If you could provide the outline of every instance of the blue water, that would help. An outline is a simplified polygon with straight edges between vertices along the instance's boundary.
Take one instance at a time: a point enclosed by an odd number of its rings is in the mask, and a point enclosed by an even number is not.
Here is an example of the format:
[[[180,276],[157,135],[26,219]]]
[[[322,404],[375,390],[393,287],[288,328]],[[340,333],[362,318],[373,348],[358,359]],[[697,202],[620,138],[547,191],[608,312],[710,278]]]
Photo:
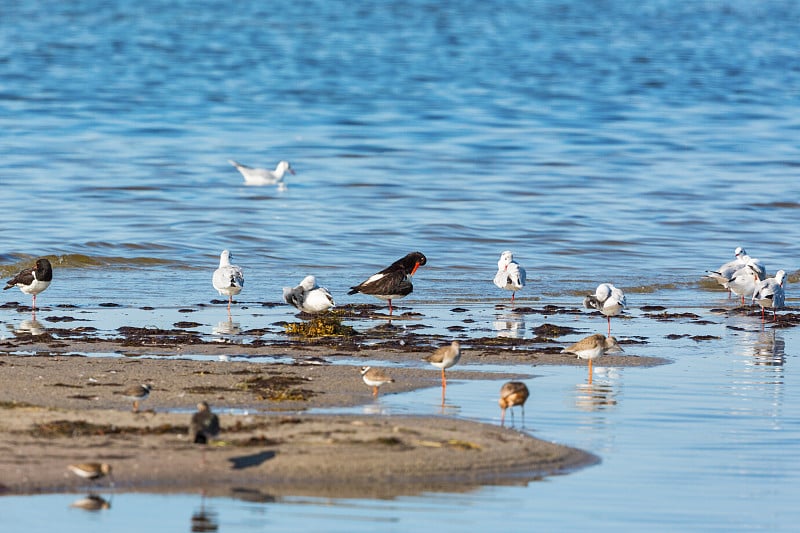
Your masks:
[[[591,526],[606,529],[788,529],[799,520],[790,502],[797,497],[798,401],[791,363],[797,349],[797,333],[780,329],[782,365],[757,365],[760,324],[748,322],[744,331],[709,309],[731,304],[699,280],[704,271],[729,260],[739,244],[764,261],[769,271],[789,271],[788,302],[793,305],[800,247],[800,71],[796,59],[800,6],[795,2],[553,1],[543,2],[371,2],[307,1],[242,2],[141,0],[53,2],[43,0],[5,4],[0,15],[0,273],[10,275],[40,254],[54,258],[56,281],[40,298],[39,321],[72,312],[103,331],[125,324],[167,327],[187,316],[179,310],[218,298],[209,282],[221,248],[229,248],[248,279],[237,320],[244,331],[293,316],[286,306],[260,308],[261,302],[279,302],[282,288],[313,272],[341,303],[371,303],[367,296],[346,296],[346,289],[411,250],[423,250],[430,262],[415,275],[415,292],[400,304],[421,312],[436,334],[466,318],[448,310],[466,306],[483,334],[530,336],[542,318],[495,312],[500,295],[490,282],[501,250],[510,249],[528,270],[529,286],[517,296],[525,305],[572,304],[601,281],[612,281],[628,291],[632,320],[620,321],[620,335],[649,337],[641,354],[667,356],[676,363],[653,369],[625,369],[611,387],[614,405],[587,412],[576,386],[586,378],[574,368],[520,369],[536,374],[534,435],[587,449],[603,458],[601,465],[522,488],[488,488],[474,493],[372,502],[283,501],[251,512],[278,529],[297,522],[298,507],[310,529],[404,529],[416,521],[454,528],[460,520],[489,527],[502,519],[554,530]],[[716,327],[673,322],[676,333],[718,334],[720,341],[665,340],[666,326],[642,318],[635,307],[655,303],[712,316]],[[287,178],[287,188],[246,187],[227,159],[272,169],[283,158],[298,172]],[[205,307],[191,314],[210,336],[225,314]],[[495,411],[471,406],[461,397],[456,415],[495,421]],[[2,308],[0,318],[8,334],[28,316]],[[598,318],[556,316],[551,321],[598,329]],[[496,394],[494,382],[463,385],[467,396]],[[120,517],[126,496],[117,495],[111,512],[91,518],[100,523]],[[185,496],[176,524],[184,528],[196,500]],[[427,402],[402,395],[400,410],[424,411]],[[73,510],[61,524],[84,530],[84,515]],[[5,507],[26,509],[35,499],[0,499]],[[245,531],[260,520],[242,518],[223,529]],[[210,501],[222,517],[243,503]],[[3,293],[4,301],[29,302],[16,290]]]

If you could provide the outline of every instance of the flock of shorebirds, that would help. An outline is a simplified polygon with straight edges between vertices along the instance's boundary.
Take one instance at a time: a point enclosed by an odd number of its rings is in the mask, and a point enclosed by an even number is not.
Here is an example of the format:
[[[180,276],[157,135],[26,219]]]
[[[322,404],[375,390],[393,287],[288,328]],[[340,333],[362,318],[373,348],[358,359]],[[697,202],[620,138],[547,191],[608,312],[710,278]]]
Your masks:
[[[734,252],[734,259],[715,270],[707,271],[708,277],[715,280],[723,287],[740,297],[743,305],[747,296],[761,307],[763,321],[765,309],[773,309],[773,320],[777,319],[777,310],[784,306],[786,273],[779,269],[773,277],[766,277],[766,270],[760,260],[750,257],[743,248],[737,247]],[[610,283],[602,283],[582,301],[585,308],[597,310],[607,318],[608,334],[593,334],[563,349],[561,353],[570,353],[588,361],[589,383],[593,380],[592,361],[608,353],[623,351],[611,333],[611,317],[621,315],[627,304],[623,291]],[[412,277],[419,267],[428,263],[425,254],[413,251],[350,289],[349,295],[360,293],[388,301],[390,317],[393,309],[392,302],[413,292]],[[317,285],[315,277],[309,274],[295,287],[283,287],[283,300],[304,313],[313,314],[324,312],[336,305],[329,291]],[[34,314],[36,307],[36,296],[49,287],[53,278],[52,264],[45,258],[38,258],[32,267],[22,270],[6,283],[4,290],[15,287],[32,296]],[[244,289],[244,273],[242,268],[232,264],[230,251],[224,249],[220,256],[219,267],[213,272],[212,285],[220,294],[228,297],[228,313],[234,297]],[[493,281],[498,288],[512,292],[511,301],[526,284],[526,270],[514,259],[512,251],[503,251],[498,262],[498,269]],[[205,443],[220,432],[219,420],[206,403],[202,401],[192,419],[189,436],[197,443]],[[440,347],[423,359],[441,370],[442,401],[447,384],[445,371],[458,363],[462,355],[460,341],[453,341],[448,345]],[[529,396],[528,387],[522,381],[509,381],[500,388],[501,426],[507,409],[520,406],[524,421],[524,405]],[[364,384],[372,388],[375,397],[380,387],[395,381],[383,369],[363,365],[360,370]],[[69,466],[70,470],[81,477],[92,480],[111,474],[111,466],[105,463],[87,463]],[[133,402],[133,411],[138,412],[140,402],[149,396],[152,387],[146,384],[129,387],[122,394]],[[292,169],[287,163],[278,165],[276,173],[281,174]],[[247,177],[248,168],[231,162]]]
[[[212,412],[207,402],[203,401],[197,404],[197,411],[192,415],[189,430],[189,437],[196,444],[206,444],[220,433],[220,425],[218,415]],[[112,466],[108,463],[98,462],[87,462],[67,465],[67,469],[74,474],[88,481],[94,481],[107,476],[113,488]],[[142,390],[131,389],[131,393],[138,399],[145,399],[149,393],[149,387]],[[89,494],[90,500],[84,504],[89,505],[96,503],[105,508],[105,500],[98,500],[96,495]]]

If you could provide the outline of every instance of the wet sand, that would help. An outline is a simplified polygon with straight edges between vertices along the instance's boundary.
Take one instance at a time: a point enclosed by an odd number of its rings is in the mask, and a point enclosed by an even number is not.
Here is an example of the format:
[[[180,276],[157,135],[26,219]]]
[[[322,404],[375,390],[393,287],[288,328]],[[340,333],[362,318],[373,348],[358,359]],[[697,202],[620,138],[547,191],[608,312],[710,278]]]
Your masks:
[[[0,494],[91,490],[87,483],[65,470],[68,463],[105,462],[113,465],[115,488],[133,491],[196,491],[199,487],[211,494],[229,494],[243,490],[259,495],[299,494],[325,496],[384,497],[433,490],[461,491],[485,484],[523,483],[593,464],[599,459],[589,453],[536,439],[514,429],[448,417],[308,414],[312,409],[374,404],[371,389],[362,382],[357,366],[330,364],[340,358],[357,365],[359,359],[400,363],[419,361],[441,338],[405,335],[402,344],[392,341],[393,334],[351,337],[293,338],[277,342],[226,343],[207,339],[184,328],[168,329],[121,328],[113,339],[82,327],[61,329],[50,325],[44,334],[20,332],[0,342]],[[449,380],[486,379],[486,373],[470,370],[465,362],[508,365],[508,373],[491,375],[494,380],[527,378],[514,370],[514,364],[586,365],[574,356],[562,353],[552,340],[568,331],[545,323],[540,338],[525,340],[482,338],[464,340],[462,364],[447,371]],[[382,387],[380,394],[394,394],[426,387],[440,387],[440,371],[425,364],[386,368],[395,381]],[[202,399],[220,413],[222,434],[208,446],[193,444],[187,435],[191,413]],[[604,357],[604,366],[653,366],[667,361],[635,355],[636,339],[625,355]],[[141,403],[141,413],[132,413],[132,402],[119,393],[127,386],[144,383],[152,385],[151,396]],[[94,488],[107,487],[102,479]]]

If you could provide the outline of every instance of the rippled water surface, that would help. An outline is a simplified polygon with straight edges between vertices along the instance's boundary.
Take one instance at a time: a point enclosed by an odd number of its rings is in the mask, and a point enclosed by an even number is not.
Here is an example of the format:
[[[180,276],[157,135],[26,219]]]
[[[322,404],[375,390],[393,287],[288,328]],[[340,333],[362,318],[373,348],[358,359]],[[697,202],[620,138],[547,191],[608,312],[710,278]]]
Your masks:
[[[415,292],[401,304],[421,313],[437,334],[466,317],[448,311],[458,305],[490,333],[531,336],[539,316],[504,315],[493,306],[502,296],[490,282],[501,250],[510,249],[528,270],[529,286],[517,296],[524,305],[571,304],[601,281],[612,281],[628,291],[632,320],[620,321],[621,336],[649,338],[640,354],[668,357],[673,365],[610,372],[606,392],[578,390],[586,376],[571,368],[528,368],[536,387],[530,419],[534,435],[587,449],[603,459],[599,466],[531,485],[385,501],[282,500],[269,505],[211,500],[225,532],[307,525],[309,530],[367,531],[436,523],[438,529],[488,528],[502,520],[550,529],[790,529],[797,521],[798,379],[792,372],[798,334],[709,312],[731,302],[699,280],[705,270],[729,260],[739,244],[764,261],[770,274],[781,267],[789,273],[788,304],[794,307],[800,249],[800,69],[797,62],[800,8],[796,2],[551,1],[501,2],[247,2],[138,0],[55,2],[43,0],[5,4],[0,15],[0,273],[7,277],[40,254],[54,258],[55,282],[40,298],[40,321],[70,312],[109,332],[125,324],[167,326],[186,317],[180,310],[218,297],[209,284],[220,250],[228,247],[247,274],[240,324],[246,330],[292,317],[289,307],[260,307],[280,301],[281,288],[312,272],[342,304],[372,301],[345,290],[411,250],[422,250],[430,262],[415,275]],[[200,498],[117,495],[110,513],[87,515],[65,509],[70,496],[0,499],[4,514],[26,524],[32,507],[52,502],[66,529],[123,528],[124,508],[162,502],[167,529],[186,528]],[[455,385],[456,415],[496,422],[495,381]],[[285,188],[246,186],[228,159],[266,168],[288,159],[296,170]],[[668,326],[643,318],[637,307],[655,303],[711,316],[711,326],[679,321]],[[423,391],[385,399],[389,412],[428,412]],[[191,314],[209,336],[224,317],[215,307]],[[0,320],[8,335],[26,318],[11,308],[0,310]],[[666,340],[669,333],[718,336],[714,341]],[[588,330],[604,326],[595,317],[570,318]],[[3,293],[4,301],[29,302],[17,289]]]

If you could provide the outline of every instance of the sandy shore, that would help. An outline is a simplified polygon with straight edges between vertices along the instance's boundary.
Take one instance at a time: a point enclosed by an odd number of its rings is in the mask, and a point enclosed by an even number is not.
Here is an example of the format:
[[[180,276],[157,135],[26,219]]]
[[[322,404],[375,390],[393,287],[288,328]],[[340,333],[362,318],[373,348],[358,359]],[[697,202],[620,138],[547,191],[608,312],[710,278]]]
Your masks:
[[[374,404],[371,390],[363,384],[356,366],[329,364],[339,358],[403,362],[419,360],[430,349],[424,345],[370,347],[345,343],[286,342],[263,345],[247,345],[187,340],[178,330],[151,336],[110,340],[76,336],[17,336],[0,346],[0,493],[25,493],[90,490],[86,482],[66,471],[68,463],[105,462],[113,465],[115,488],[136,491],[206,491],[210,494],[229,494],[246,489],[249,494],[384,497],[430,490],[460,491],[484,484],[522,483],[594,463],[599,459],[582,451],[539,440],[513,429],[446,417],[340,416],[308,414],[314,408]],[[574,357],[549,350],[499,348],[475,342],[466,349],[462,361],[510,365],[508,374],[493,374],[492,379],[526,378],[513,370],[514,363],[586,365]],[[209,446],[194,445],[187,437],[190,414],[201,399],[221,413],[222,435]],[[437,368],[413,366],[388,369],[395,382],[384,386],[380,394],[394,394],[425,387],[440,387]],[[138,414],[131,412],[131,401],[119,394],[127,385],[149,383],[154,388]],[[629,355],[605,357],[604,366],[646,366],[664,363],[658,359]],[[485,379],[486,374],[462,365],[447,372],[450,380]]]

